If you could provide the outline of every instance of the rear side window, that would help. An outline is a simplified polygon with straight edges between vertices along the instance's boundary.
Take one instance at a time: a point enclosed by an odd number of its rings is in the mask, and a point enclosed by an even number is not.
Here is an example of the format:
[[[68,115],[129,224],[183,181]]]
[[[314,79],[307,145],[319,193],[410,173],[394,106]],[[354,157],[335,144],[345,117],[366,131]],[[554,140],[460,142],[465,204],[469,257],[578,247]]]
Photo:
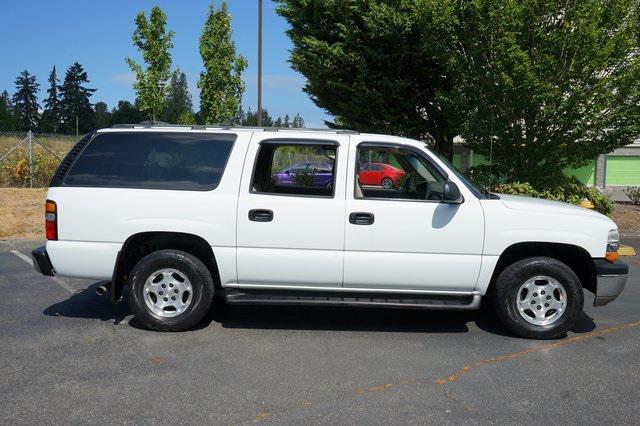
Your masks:
[[[144,132],[127,133],[116,132],[99,134],[91,141],[71,168],[64,181],[65,186],[109,187],[185,190],[211,190],[218,186],[221,179],[235,139],[234,135],[195,133],[168,133]]]

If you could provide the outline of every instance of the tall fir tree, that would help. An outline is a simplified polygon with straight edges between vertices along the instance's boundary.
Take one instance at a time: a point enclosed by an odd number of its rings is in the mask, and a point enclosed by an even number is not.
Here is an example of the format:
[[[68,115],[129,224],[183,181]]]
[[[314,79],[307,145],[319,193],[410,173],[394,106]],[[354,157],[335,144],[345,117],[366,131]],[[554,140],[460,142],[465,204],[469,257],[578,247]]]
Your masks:
[[[290,118],[288,114],[285,114],[284,120],[283,123],[283,127],[287,128],[292,126],[291,125]]]
[[[221,123],[234,119],[239,107],[245,87],[240,75],[248,65],[245,58],[236,54],[235,45],[231,38],[231,18],[225,1],[217,10],[212,2],[209,12],[203,31],[200,37],[200,52],[204,65],[205,70],[201,72],[199,81],[201,110],[207,123]]]
[[[5,89],[0,95],[0,131],[14,131],[16,127],[15,124],[16,124],[14,115],[12,109],[11,99],[7,91]]]
[[[42,131],[57,133],[60,125],[60,101],[58,91],[58,85],[59,81],[57,77],[55,64],[48,77],[49,87],[47,90],[47,97],[44,104],[44,110],[40,122],[40,126]]]
[[[298,114],[300,113],[296,113],[293,120],[292,125],[293,128],[300,128],[304,127],[305,124],[303,118]]]
[[[155,121],[160,118],[166,99],[167,85],[171,76],[171,56],[169,51],[173,46],[172,38],[175,32],[166,30],[166,14],[157,6],[153,6],[148,20],[144,12],[140,12],[135,18],[136,28],[132,37],[134,45],[139,49],[147,66],[146,69],[130,58],[126,58],[127,63],[136,76],[134,88],[140,101],[141,109],[147,113],[150,120]]]
[[[63,83],[59,88],[60,96],[60,104],[61,130],[67,133],[82,133],[90,131],[95,128],[95,114],[89,99],[96,90],[96,89],[86,87],[85,84],[89,82],[87,74],[80,63],[76,62],[67,69]]]
[[[37,94],[39,87],[35,76],[30,74],[26,69],[15,79],[15,85],[16,91],[13,96],[13,103],[19,122],[19,130],[36,130],[38,123],[39,115],[38,111],[39,107],[37,100]]]
[[[185,119],[186,118],[193,114],[193,108],[191,96],[188,87],[187,79],[185,73],[178,71],[172,75],[168,90],[165,106],[163,113],[163,121],[170,123],[178,123],[181,116]]]

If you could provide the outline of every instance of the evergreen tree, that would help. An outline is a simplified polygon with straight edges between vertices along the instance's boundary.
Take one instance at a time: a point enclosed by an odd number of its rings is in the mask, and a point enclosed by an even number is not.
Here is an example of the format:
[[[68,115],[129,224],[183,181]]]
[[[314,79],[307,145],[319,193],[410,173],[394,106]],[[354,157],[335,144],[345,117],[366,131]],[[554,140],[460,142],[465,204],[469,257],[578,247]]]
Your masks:
[[[198,86],[201,90],[200,97],[200,103],[201,109],[207,123],[221,123],[233,119],[238,109],[245,87],[240,75],[247,66],[245,58],[236,54],[235,45],[231,38],[231,17],[228,11],[227,5],[225,1],[217,11],[214,4],[210,4],[209,13],[203,31],[200,37],[200,52],[204,65],[205,70],[201,72]]]
[[[239,105],[237,115],[236,113],[235,121],[236,121],[242,125],[246,120],[246,115],[242,107],[242,105]]]
[[[283,127],[283,122],[281,117],[279,115],[274,122],[274,127],[279,128]]]
[[[11,131],[15,130],[15,121],[12,109],[11,100],[8,93],[5,89],[0,95],[0,131]]]
[[[192,111],[183,111],[180,115],[177,120],[177,124],[184,125],[192,125],[197,124],[196,122],[196,118]]]
[[[284,120],[283,123],[283,127],[287,128],[291,127],[290,118],[288,114],[285,114]]]
[[[111,113],[108,109],[107,104],[103,102],[97,102],[94,107],[96,122],[96,128],[99,129],[109,127],[111,124]]]
[[[172,39],[175,32],[166,30],[166,14],[157,6],[153,6],[148,20],[143,12],[140,12],[135,19],[136,27],[132,37],[134,45],[141,51],[144,61],[147,65],[146,70],[130,58],[126,58],[127,63],[136,76],[134,87],[140,101],[140,106],[143,111],[147,112],[150,120],[156,121],[161,115],[166,99],[167,84],[171,76],[171,56],[169,51],[173,46]]]
[[[110,125],[119,124],[133,124],[138,123],[146,119],[146,114],[138,109],[136,106],[125,100],[120,100],[115,108],[111,110]]]
[[[301,116],[297,113],[296,113],[293,120],[292,125],[293,128],[303,128],[305,123]]]
[[[32,75],[25,69],[15,80],[16,91],[13,96],[13,101],[15,112],[19,120],[19,130],[36,130],[39,117],[38,111],[39,107],[36,94],[40,85],[36,81],[36,77]]]
[[[180,117],[184,115],[185,117],[189,115],[193,116],[191,95],[188,89],[188,85],[186,76],[184,72],[177,72],[172,75],[170,83],[168,87],[168,93],[163,114],[163,121],[170,123],[178,123]]]
[[[58,85],[59,81],[57,77],[55,64],[48,78],[49,86],[47,90],[47,97],[44,104],[44,110],[40,122],[40,126],[43,131],[57,133],[60,125],[60,101],[58,93]]]
[[[80,63],[76,62],[67,69],[63,83],[59,88],[60,94],[60,104],[61,130],[67,133],[83,133],[95,129],[95,114],[89,99],[97,89],[87,88],[84,84],[89,83],[87,74]]]

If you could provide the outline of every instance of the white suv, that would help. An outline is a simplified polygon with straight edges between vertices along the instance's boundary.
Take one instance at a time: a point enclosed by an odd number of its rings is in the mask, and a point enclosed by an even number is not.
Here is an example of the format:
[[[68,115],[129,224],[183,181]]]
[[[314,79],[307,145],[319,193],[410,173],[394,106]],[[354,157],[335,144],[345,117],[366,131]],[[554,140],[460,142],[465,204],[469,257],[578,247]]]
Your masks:
[[[617,297],[624,288],[629,268],[616,260],[618,240],[617,226],[606,216],[569,204],[481,192],[421,142],[398,137],[334,130],[162,126],[141,124],[100,130],[81,139],[62,162],[51,183],[46,206],[46,246],[33,251],[36,268],[45,275],[58,275],[111,281],[99,291],[110,291],[113,302],[121,301],[124,289],[135,318],[153,330],[184,330],[197,324],[210,308],[214,295],[234,304],[330,304],[441,309],[478,309],[482,298],[490,295],[497,314],[507,327],[521,336],[544,339],[561,335],[571,328],[583,310],[583,288],[595,293],[595,305],[604,305]]]

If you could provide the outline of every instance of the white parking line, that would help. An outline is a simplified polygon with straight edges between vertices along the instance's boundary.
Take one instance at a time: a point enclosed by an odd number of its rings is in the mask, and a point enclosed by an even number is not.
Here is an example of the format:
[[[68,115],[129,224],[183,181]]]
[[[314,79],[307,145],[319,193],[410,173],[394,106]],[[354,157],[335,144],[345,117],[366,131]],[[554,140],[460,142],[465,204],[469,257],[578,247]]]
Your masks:
[[[73,288],[68,284],[61,279],[57,277],[51,277],[53,280],[55,282],[70,293],[76,293],[76,290]],[[27,263],[33,266],[33,262],[32,259],[27,256],[19,251],[15,250],[10,250],[10,252],[17,256]]]

